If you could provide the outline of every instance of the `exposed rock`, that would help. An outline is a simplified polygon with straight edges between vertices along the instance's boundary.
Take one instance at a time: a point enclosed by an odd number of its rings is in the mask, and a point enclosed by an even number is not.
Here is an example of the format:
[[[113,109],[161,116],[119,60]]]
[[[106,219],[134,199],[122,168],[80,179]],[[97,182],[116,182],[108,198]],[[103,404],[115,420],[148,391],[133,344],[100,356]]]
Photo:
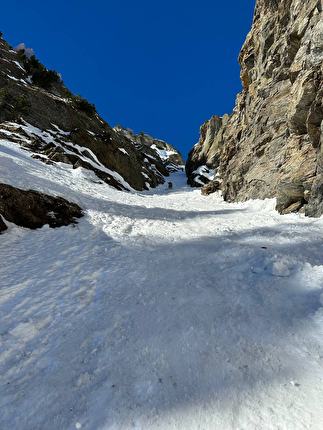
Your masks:
[[[32,190],[25,191],[6,184],[0,184],[0,214],[8,221],[20,226],[32,229],[39,228],[46,224],[53,228],[68,225],[72,223],[76,223],[75,219],[83,216],[81,208],[77,204],[69,202],[65,199],[61,197],[54,197]],[[0,220],[2,221],[1,215]],[[1,231],[1,222],[0,229]]]
[[[0,233],[1,233],[7,229],[8,228],[4,221],[3,220],[2,216],[0,214]]]
[[[195,162],[193,170],[205,164],[210,168],[216,169],[222,180],[221,187],[226,201],[243,201],[247,199],[277,197],[277,209],[284,212],[291,206],[301,208],[305,205],[305,214],[317,217],[323,213],[321,178],[323,170],[322,144],[323,116],[323,24],[322,1],[283,0],[279,2],[266,0],[257,0],[252,28],[246,39],[239,56],[243,91],[238,95],[233,113],[217,131],[219,152],[213,162],[206,156],[209,146],[209,141],[201,136],[200,142],[189,158],[188,164]]]
[[[296,212],[299,212],[303,205],[301,201],[297,201],[279,212],[283,215]]]
[[[161,159],[163,164],[166,168],[166,172],[172,172],[180,170],[184,168],[185,163],[180,152],[175,149],[175,147],[159,139],[155,139],[146,133],[134,134],[132,130],[128,129],[124,129],[121,125],[117,125],[114,129],[118,134],[126,138],[140,150],[145,149],[147,152],[147,147],[151,149],[153,152],[151,155],[155,156],[157,159]]]
[[[140,148],[125,136],[112,129],[97,113],[94,106],[83,99],[70,93],[54,72],[50,73],[35,59],[31,60],[24,56],[23,52],[14,52],[4,40],[0,38],[0,137],[12,140],[32,152],[34,157],[46,163],[54,163],[61,162],[70,164],[75,168],[81,166],[93,170],[101,179],[120,190],[128,190],[132,187],[137,190],[147,189],[165,182],[164,176],[168,175],[165,165],[157,152],[147,146]],[[35,67],[42,71],[32,74]]]
[[[290,212],[290,207],[293,206],[293,210],[296,206],[299,210],[306,201],[304,197],[305,193],[305,189],[302,182],[298,182],[281,181],[277,186],[278,191],[277,194],[277,199],[276,210],[282,213],[286,213]]]
[[[313,185],[310,200],[309,199],[309,204],[306,205],[305,210],[305,214],[308,216],[316,217],[321,215],[322,213],[323,215],[323,198],[322,200],[323,192],[323,175],[319,174],[315,179]]]
[[[206,196],[211,194],[219,190],[220,188],[220,182],[218,181],[214,181],[209,184],[203,186],[201,190],[201,194]]]
[[[213,179],[215,169],[219,166],[222,149],[224,143],[223,138],[223,133],[224,127],[230,117],[226,114],[224,117],[214,116],[208,121],[205,122],[200,128],[200,138],[197,144],[193,147],[189,153],[187,162],[185,167],[187,178],[187,183],[194,187],[199,187]]]

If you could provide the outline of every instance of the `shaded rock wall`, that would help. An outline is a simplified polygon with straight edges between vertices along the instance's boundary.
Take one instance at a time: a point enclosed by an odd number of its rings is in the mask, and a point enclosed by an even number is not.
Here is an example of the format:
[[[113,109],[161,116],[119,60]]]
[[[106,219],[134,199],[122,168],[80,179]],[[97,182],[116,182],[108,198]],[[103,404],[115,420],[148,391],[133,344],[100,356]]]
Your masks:
[[[6,230],[7,230],[8,227],[7,226],[3,220],[1,215],[0,217],[0,233],[1,233]]]
[[[46,224],[53,228],[68,225],[72,223],[76,223],[76,219],[83,216],[82,210],[77,204],[69,202],[65,199],[61,197],[54,197],[32,190],[25,191],[6,184],[0,184],[0,232],[8,228],[3,221],[1,215],[8,221],[20,226],[32,229],[39,228]]]
[[[217,134],[221,134],[221,150],[219,167],[217,161],[212,166],[218,167],[218,172],[222,180],[222,189],[224,197],[227,201],[240,201],[255,198],[277,197],[277,209],[281,212],[303,208],[308,215],[317,216],[323,214],[322,195],[322,171],[323,161],[321,147],[322,141],[323,97],[323,26],[322,1],[283,0],[278,2],[274,0],[257,0],[252,28],[241,50],[239,57],[243,90],[237,97],[233,113]]]

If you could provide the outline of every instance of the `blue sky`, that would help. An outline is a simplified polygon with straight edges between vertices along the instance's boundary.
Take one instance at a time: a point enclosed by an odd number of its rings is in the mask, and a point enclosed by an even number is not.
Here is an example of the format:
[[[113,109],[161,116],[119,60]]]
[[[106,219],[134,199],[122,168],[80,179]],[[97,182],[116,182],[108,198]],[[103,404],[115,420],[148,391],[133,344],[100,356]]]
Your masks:
[[[237,60],[238,54],[252,23],[255,0],[220,2],[208,0],[191,1],[177,0],[150,1],[144,0],[88,1],[76,0],[47,2],[41,1],[21,1],[9,0],[1,6],[1,30],[5,39],[13,46],[23,43],[34,50],[37,58],[48,68],[60,72],[65,84],[72,92],[81,95],[96,105],[99,114],[112,126],[119,124],[133,129],[136,134],[142,131],[173,144],[186,157],[189,150],[198,140],[200,125],[214,114],[222,115],[232,111],[237,93],[242,90],[239,77],[240,69]]]

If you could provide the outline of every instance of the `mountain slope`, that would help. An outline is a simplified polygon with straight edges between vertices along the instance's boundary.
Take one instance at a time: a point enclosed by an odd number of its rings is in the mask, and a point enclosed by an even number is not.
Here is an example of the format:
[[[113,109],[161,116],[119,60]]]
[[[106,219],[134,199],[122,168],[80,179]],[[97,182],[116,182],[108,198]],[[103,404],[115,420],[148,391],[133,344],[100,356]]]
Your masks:
[[[169,172],[173,172],[184,169],[185,162],[182,157],[179,151],[176,150],[175,147],[159,139],[155,139],[149,135],[142,132],[138,135],[134,134],[130,129],[124,129],[120,124],[113,129],[119,134],[127,138],[139,148],[146,146],[156,151],[156,152]]]
[[[321,298],[323,281],[322,241],[323,221],[294,214],[281,217],[274,210],[274,200],[228,204],[216,193],[206,200],[197,190],[186,186],[184,172],[172,173],[173,190],[163,185],[153,190],[134,193],[122,193],[104,183],[100,185],[92,171],[62,163],[47,165],[30,157],[30,153],[15,143],[0,139],[0,162],[2,180],[24,189],[35,187],[42,192],[63,195],[83,208],[84,214],[77,225],[52,229],[47,226],[32,231],[9,224],[8,231],[0,236],[0,316],[0,430],[69,430],[82,429],[127,430],[133,428],[144,430],[197,430],[276,429],[321,430],[323,425],[322,403],[323,311]]]
[[[239,58],[243,91],[237,97],[235,109],[230,117],[217,131],[211,143],[221,154],[214,160],[204,157],[205,145],[210,147],[210,142],[204,142],[203,137],[193,150],[188,161],[188,173],[191,177],[192,170],[190,166],[194,161],[194,166],[207,164],[211,168],[216,169],[222,180],[222,189],[226,201],[241,201],[253,198],[277,197],[277,209],[282,213],[303,209],[307,215],[320,216],[323,212],[322,196],[321,151],[322,136],[321,127],[323,117],[322,98],[322,68],[323,50],[322,27],[322,1],[284,0],[280,2],[272,0],[257,0],[252,28],[241,51]]]
[[[36,158],[47,163],[62,162],[70,164],[75,168],[81,166],[94,171],[99,178],[120,190],[141,190],[156,186],[164,182],[164,178],[168,173],[162,161],[156,152],[147,145],[139,149],[128,139],[116,132],[104,121],[98,115],[94,106],[79,96],[75,96],[64,86],[56,72],[49,71],[33,56],[28,58],[23,50],[16,52],[2,39],[0,39],[0,136],[4,137],[22,145],[33,153]]]

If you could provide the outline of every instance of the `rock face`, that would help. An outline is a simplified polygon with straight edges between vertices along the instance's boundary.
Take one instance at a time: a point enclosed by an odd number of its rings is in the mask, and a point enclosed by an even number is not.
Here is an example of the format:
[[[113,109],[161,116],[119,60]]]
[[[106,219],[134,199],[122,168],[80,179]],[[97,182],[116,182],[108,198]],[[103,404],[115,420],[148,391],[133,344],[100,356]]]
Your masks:
[[[98,116],[94,106],[79,96],[75,96],[64,86],[56,72],[49,71],[33,57],[27,58],[23,51],[16,52],[0,37],[0,138],[9,139],[22,145],[33,153],[34,157],[46,163],[62,162],[71,164],[74,168],[81,167],[93,170],[99,178],[120,190],[129,190],[131,187],[136,190],[143,190],[165,182],[164,175],[168,175],[163,163],[158,154],[147,146],[138,147],[130,140],[114,130]]]
[[[3,220],[1,216],[0,217],[0,233],[1,233],[6,230],[7,230],[7,226]]]
[[[220,188],[220,183],[217,181],[215,180],[210,183],[203,186],[201,190],[201,194],[206,196],[211,194],[219,190]]]
[[[185,167],[188,184],[194,187],[200,187],[208,183],[213,179],[215,171],[219,166],[224,143],[223,138],[223,133],[225,125],[229,119],[229,115],[225,115],[224,117],[214,116],[200,127],[200,138],[198,142],[191,150],[188,155],[188,159]]]
[[[277,210],[284,213],[301,209],[308,215],[319,216],[323,213],[322,193],[323,189],[323,156],[322,152],[323,110],[323,24],[322,1],[277,0],[257,0],[252,28],[240,53],[239,58],[243,91],[237,96],[236,105],[232,114],[213,135],[211,124],[206,123],[207,132],[201,132],[201,140],[193,149],[190,154],[188,165],[194,163],[194,168],[205,165],[216,170],[222,181],[221,185],[224,197],[228,201],[242,201],[255,198],[277,197]],[[215,152],[214,162],[208,155],[208,149],[212,147]],[[193,177],[188,169],[189,181]],[[210,139],[205,138],[209,132]]]
[[[76,223],[75,219],[83,216],[81,208],[76,203],[71,203],[60,197],[54,197],[32,190],[24,191],[6,184],[0,184],[0,214],[8,221],[20,226],[32,229],[39,228],[46,224],[53,228],[68,225],[72,223]],[[0,232],[7,228],[0,215]],[[4,229],[2,224],[4,224]]]
[[[118,134],[126,138],[139,149],[148,148],[152,151],[149,156],[154,160],[161,160],[164,166],[168,172],[174,172],[183,169],[185,163],[180,152],[175,149],[175,147],[159,139],[155,139],[149,135],[142,132],[139,134],[134,134],[132,130],[128,129],[124,129],[121,125],[119,125],[113,128]]]

